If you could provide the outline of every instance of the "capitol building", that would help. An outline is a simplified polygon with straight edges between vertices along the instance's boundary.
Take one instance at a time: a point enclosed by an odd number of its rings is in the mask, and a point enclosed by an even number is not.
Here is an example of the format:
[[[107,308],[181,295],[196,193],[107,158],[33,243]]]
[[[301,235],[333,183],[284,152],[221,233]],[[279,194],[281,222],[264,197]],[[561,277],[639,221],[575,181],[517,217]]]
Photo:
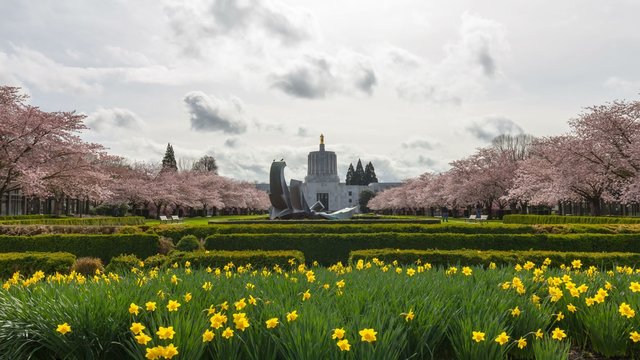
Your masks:
[[[321,135],[319,147],[317,151],[313,151],[308,154],[307,170],[307,174],[302,185],[302,189],[307,203],[311,205],[317,201],[321,202],[324,206],[324,210],[329,212],[339,210],[344,208],[358,206],[360,193],[365,190],[369,190],[375,193],[383,190],[401,185],[399,182],[389,183],[372,183],[368,185],[348,185],[340,180],[337,169],[338,169],[338,164],[336,152],[326,150],[323,135]],[[269,190],[269,184],[258,184],[259,188],[268,192]]]

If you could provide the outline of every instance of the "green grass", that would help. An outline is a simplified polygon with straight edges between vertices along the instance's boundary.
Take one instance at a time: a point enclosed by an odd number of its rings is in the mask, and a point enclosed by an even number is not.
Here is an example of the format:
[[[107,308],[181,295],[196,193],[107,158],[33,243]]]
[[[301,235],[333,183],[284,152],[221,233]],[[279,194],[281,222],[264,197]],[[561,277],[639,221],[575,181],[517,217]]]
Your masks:
[[[208,221],[223,222],[241,220],[267,220],[269,215],[227,215],[225,216],[201,217],[185,217],[182,222],[168,223],[169,224],[176,224],[199,225],[206,225],[210,222]],[[156,219],[146,219],[145,224],[148,225],[152,225],[161,224],[160,220]],[[164,224],[166,222],[161,222]]]

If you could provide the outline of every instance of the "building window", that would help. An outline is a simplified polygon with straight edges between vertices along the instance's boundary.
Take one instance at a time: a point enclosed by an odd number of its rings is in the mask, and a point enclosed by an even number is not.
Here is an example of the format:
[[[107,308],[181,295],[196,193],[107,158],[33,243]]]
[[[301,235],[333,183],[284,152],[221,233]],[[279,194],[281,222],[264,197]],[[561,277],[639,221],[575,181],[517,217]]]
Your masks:
[[[324,207],[324,210],[329,210],[329,194],[327,193],[317,193],[317,197],[316,200],[321,202]]]
[[[351,196],[352,196],[352,191],[348,191],[348,195]]]
[[[348,202],[351,203],[352,203],[352,199],[349,199]]]

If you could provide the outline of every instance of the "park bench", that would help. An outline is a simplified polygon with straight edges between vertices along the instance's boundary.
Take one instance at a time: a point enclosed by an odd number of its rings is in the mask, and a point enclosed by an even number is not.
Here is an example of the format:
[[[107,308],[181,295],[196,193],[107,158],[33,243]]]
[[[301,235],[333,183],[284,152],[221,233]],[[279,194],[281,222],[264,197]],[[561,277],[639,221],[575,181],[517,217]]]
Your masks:
[[[474,215],[472,215],[468,217],[470,218],[465,219],[467,223],[468,222],[473,222],[480,223],[484,222],[488,220],[488,215],[482,215],[480,216],[482,217],[478,218]]]
[[[159,217],[161,223],[168,223],[172,222],[173,219],[168,218],[167,216],[161,215]]]
[[[172,215],[174,216],[171,216],[171,220],[173,220],[175,222],[182,222],[183,220],[183,219],[176,215]]]

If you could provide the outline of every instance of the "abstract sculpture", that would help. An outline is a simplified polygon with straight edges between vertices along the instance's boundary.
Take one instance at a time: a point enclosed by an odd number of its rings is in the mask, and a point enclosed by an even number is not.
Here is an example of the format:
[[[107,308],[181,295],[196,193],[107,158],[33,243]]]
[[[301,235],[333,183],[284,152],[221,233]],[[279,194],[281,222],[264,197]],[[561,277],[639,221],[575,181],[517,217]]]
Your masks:
[[[357,207],[345,208],[330,214],[320,211],[325,209],[321,202],[316,202],[310,208],[305,198],[301,181],[292,179],[288,187],[284,175],[284,169],[287,164],[283,161],[273,161],[271,165],[270,174],[270,192],[269,196],[272,206],[270,209],[270,219],[291,219],[314,218],[321,218],[329,220],[348,219],[352,217]]]

